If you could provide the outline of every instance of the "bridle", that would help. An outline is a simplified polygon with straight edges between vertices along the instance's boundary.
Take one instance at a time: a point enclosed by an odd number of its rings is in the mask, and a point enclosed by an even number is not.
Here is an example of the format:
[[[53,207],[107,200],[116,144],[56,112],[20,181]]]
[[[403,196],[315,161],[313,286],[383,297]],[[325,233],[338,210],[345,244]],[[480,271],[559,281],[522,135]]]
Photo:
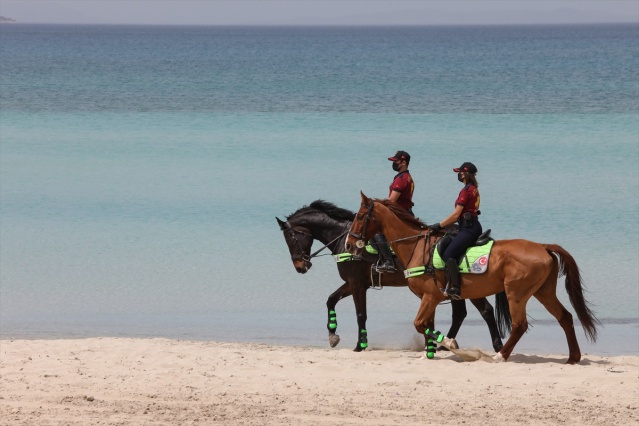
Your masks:
[[[352,231],[352,225],[350,230],[347,234],[357,239],[356,246],[361,249],[365,246],[366,242],[365,234],[369,220],[371,220],[374,206],[374,200],[371,199],[371,203],[367,207],[368,211],[364,219],[362,230],[362,234],[357,234]]]
[[[292,255],[291,258],[293,261],[300,260],[310,264],[310,260],[316,256],[330,245],[337,241],[349,232],[345,230],[342,233],[319,249],[313,253],[306,255],[299,241],[296,236],[296,234],[300,234],[314,238],[310,232],[306,232],[296,229],[287,221],[285,222],[286,228],[282,232],[290,231],[292,239],[295,243],[297,249],[300,254],[298,255]],[[348,223],[345,225],[348,226]]]
[[[306,263],[310,263],[311,255],[306,255],[296,235],[299,234],[313,238],[312,234],[310,232],[306,232],[293,228],[287,220],[285,223],[286,227],[283,231],[284,232],[290,231],[292,240],[294,241],[297,249],[297,254],[291,256],[292,261],[301,260]]]

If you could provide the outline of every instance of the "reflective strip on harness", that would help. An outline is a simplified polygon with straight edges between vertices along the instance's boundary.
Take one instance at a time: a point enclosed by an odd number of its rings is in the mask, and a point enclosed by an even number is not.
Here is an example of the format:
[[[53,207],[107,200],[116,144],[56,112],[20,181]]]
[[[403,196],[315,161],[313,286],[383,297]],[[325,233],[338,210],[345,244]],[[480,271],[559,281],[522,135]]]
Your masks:
[[[355,260],[360,260],[360,258],[355,256],[350,253],[340,253],[338,254],[333,256],[336,262],[338,263]]]
[[[426,270],[426,266],[418,266],[420,267],[415,267],[404,270],[404,276],[405,278],[409,278],[422,275],[424,274]]]

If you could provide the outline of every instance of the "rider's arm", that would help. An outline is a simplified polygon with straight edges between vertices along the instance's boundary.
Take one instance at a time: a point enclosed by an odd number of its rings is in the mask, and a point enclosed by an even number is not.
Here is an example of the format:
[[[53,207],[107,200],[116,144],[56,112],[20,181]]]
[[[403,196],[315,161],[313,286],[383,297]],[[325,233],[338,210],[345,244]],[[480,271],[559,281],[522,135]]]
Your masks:
[[[446,218],[440,222],[441,227],[445,227],[456,222],[461,214],[463,210],[464,207],[461,205],[456,205],[454,212]]]
[[[395,202],[400,198],[398,197],[402,194],[399,191],[393,190],[392,189],[391,193],[388,198],[390,201]]]

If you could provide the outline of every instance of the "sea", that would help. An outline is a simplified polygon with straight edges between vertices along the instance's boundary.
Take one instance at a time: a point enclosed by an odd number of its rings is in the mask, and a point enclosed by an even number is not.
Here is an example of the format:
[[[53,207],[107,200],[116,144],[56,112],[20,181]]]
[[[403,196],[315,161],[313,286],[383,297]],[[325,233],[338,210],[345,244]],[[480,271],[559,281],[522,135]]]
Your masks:
[[[328,348],[326,298],[342,284],[331,256],[317,256],[308,274],[297,274],[275,217],[283,218],[319,198],[356,212],[361,194],[384,199],[394,174],[387,158],[400,149],[411,153],[410,171],[415,181],[414,213],[429,224],[451,213],[460,185],[452,168],[471,160],[478,168],[483,226],[497,239],[519,238],[561,245],[576,258],[587,290],[586,297],[601,323],[598,342],[588,342],[578,321],[577,334],[583,353],[611,356],[639,355],[639,31],[637,24],[601,25],[372,27],[254,27],[46,25],[0,25],[0,339],[124,337],[259,343]],[[420,302],[406,287],[368,291],[368,334],[371,349],[423,349],[423,340],[412,327]],[[533,297],[528,304],[529,328],[514,352],[568,354],[561,327]],[[461,347],[492,349],[487,328],[478,312],[468,303],[468,316],[457,337]],[[336,306],[341,349],[355,348],[357,327],[353,303],[349,297]],[[450,305],[439,306],[435,325],[445,333],[450,325]],[[557,294],[574,315],[560,277]]]

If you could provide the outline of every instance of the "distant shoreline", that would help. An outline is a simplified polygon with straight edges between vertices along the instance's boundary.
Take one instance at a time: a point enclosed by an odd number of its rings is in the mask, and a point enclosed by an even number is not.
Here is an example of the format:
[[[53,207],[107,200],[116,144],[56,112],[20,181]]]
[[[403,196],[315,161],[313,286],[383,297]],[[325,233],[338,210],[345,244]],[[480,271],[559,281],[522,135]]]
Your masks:
[[[468,28],[501,27],[507,28],[518,27],[553,27],[580,26],[584,27],[593,26],[636,26],[637,22],[602,22],[580,23],[538,23],[504,24],[391,24],[387,25],[375,24],[311,24],[307,25],[301,24],[188,24],[166,23],[151,24],[145,23],[65,23],[43,22],[19,22],[15,20],[0,21],[0,23],[15,24],[34,26],[38,25],[49,26],[84,26],[107,27],[194,27],[207,28],[211,27],[222,28],[357,28],[444,28],[448,27],[453,28]]]

